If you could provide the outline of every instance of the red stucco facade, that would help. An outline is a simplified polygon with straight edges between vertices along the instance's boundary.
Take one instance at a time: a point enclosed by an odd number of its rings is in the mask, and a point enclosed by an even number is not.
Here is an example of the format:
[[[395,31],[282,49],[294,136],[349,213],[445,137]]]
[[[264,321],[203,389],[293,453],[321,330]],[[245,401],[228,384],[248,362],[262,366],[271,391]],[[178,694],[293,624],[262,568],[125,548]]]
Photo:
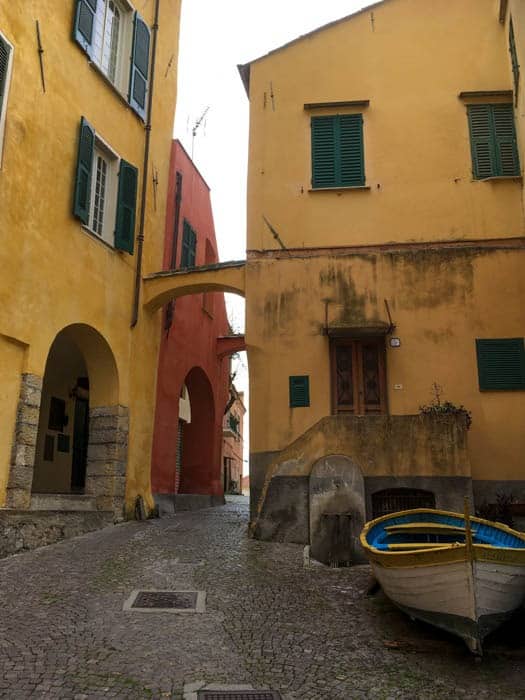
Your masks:
[[[224,410],[228,400],[229,356],[218,357],[217,339],[228,334],[229,330],[223,293],[207,293],[180,298],[163,309],[163,323],[157,381],[157,395],[152,458],[152,489],[154,494],[172,494],[183,493],[219,495],[223,493],[222,463],[221,454]],[[195,266],[218,262],[217,249],[209,188],[180,143],[177,139],[172,143],[163,269],[175,269],[181,266],[184,221],[196,233]],[[188,398],[192,416],[188,420]]]

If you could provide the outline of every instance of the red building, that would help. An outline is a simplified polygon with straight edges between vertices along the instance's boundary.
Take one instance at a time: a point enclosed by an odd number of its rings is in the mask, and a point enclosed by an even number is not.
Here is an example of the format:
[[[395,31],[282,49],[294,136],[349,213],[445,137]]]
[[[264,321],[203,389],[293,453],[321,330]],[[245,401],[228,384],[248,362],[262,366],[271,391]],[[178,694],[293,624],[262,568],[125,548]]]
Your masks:
[[[157,397],[152,458],[152,489],[161,511],[223,503],[223,475],[221,456],[224,413],[229,397],[229,355],[221,356],[219,339],[230,334],[223,293],[205,293],[180,298],[165,306],[157,381]],[[209,188],[179,141],[172,142],[163,266],[166,270],[218,263],[217,248]]]

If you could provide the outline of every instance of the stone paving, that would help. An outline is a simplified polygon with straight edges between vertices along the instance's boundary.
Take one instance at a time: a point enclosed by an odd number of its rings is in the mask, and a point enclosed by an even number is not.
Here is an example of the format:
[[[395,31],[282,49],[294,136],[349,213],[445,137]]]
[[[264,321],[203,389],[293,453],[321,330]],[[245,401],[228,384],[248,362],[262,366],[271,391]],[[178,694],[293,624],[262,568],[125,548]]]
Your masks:
[[[318,566],[304,567],[302,545],[255,542],[247,537],[248,499],[236,498],[223,507],[179,514],[162,520],[127,523],[0,561],[0,697],[16,700],[24,698],[67,698],[74,700],[97,698],[183,698],[183,692],[207,683],[243,685],[280,691],[284,700],[328,700],[412,698],[525,698],[525,617],[488,640],[484,660],[475,663],[461,641],[404,617],[381,594],[368,599],[365,594],[370,578],[367,566],[339,570]],[[197,614],[141,613],[121,609],[133,590],[138,589],[190,589],[206,591],[206,612]]]

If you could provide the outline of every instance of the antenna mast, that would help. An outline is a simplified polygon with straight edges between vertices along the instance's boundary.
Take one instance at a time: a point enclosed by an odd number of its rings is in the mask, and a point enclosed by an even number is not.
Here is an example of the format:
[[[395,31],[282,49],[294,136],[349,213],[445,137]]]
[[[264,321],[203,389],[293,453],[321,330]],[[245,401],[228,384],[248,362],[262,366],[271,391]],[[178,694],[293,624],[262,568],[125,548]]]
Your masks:
[[[196,121],[192,129],[192,141],[191,158],[193,161],[194,149],[194,143],[197,132],[211,106],[207,106],[201,115]]]

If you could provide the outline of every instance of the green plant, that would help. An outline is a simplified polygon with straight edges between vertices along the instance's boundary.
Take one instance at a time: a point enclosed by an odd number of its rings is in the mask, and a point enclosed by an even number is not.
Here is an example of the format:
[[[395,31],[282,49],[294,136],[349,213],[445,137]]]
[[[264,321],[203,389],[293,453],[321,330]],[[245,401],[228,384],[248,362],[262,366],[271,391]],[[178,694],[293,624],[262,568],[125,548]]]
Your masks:
[[[462,405],[458,406],[449,401],[443,401],[441,397],[442,396],[443,388],[438,384],[435,381],[432,386],[433,399],[430,403],[419,407],[420,414],[433,416],[450,415],[458,415],[464,417],[467,430],[469,429],[472,423],[472,413]]]

